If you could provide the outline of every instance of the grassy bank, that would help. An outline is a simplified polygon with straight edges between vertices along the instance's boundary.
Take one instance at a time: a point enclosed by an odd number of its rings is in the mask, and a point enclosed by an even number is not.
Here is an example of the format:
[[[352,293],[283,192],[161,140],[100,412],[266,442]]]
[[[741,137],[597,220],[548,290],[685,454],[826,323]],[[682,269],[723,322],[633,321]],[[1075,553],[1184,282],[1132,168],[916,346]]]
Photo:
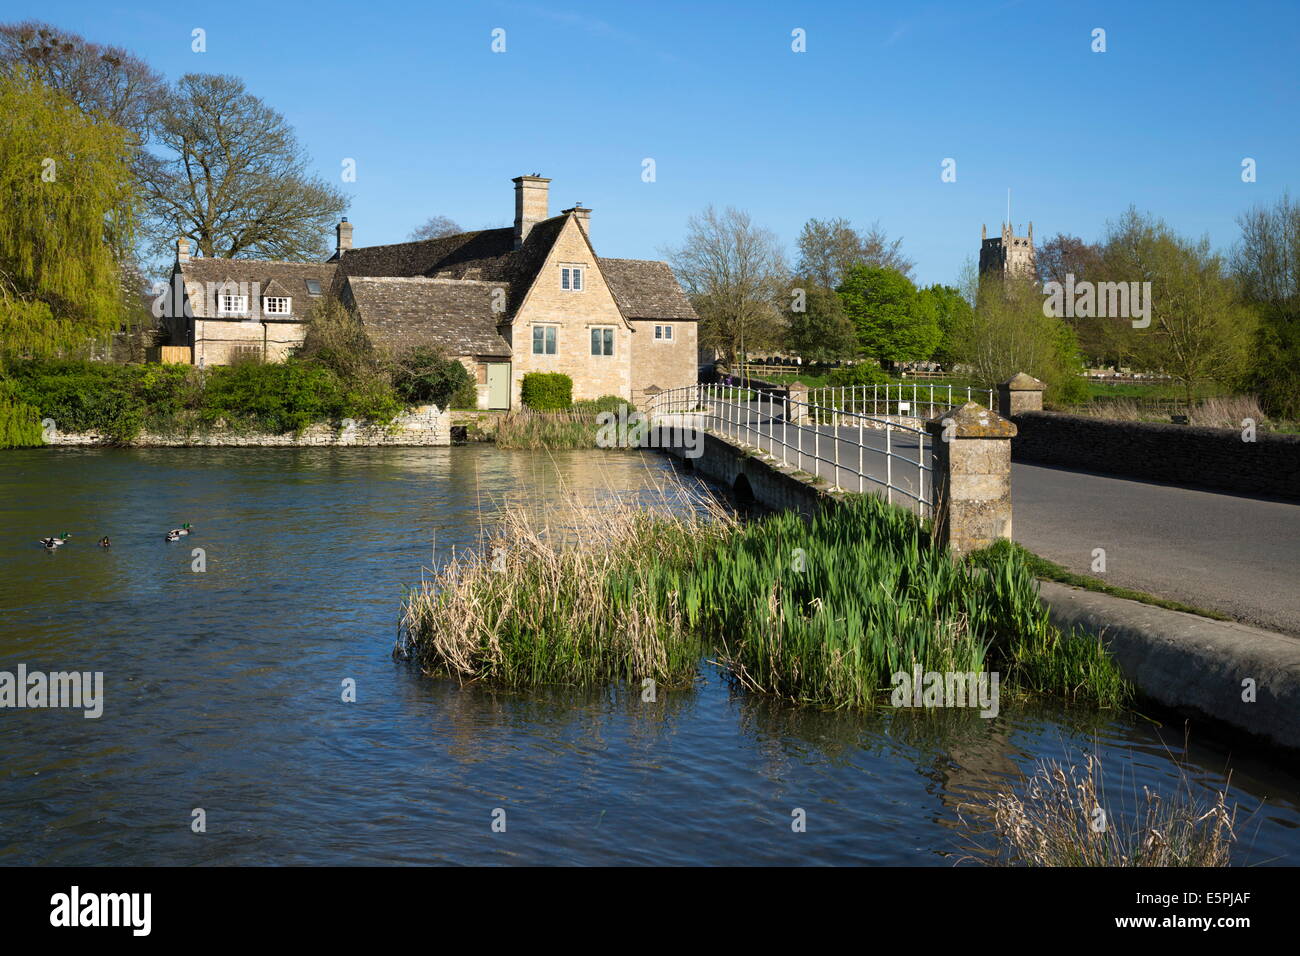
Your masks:
[[[562,535],[547,530],[524,510],[509,510],[503,523],[474,552],[456,554],[437,574],[409,594],[404,604],[400,649],[428,673],[519,687],[542,683],[582,685],[621,681],[684,685],[695,679],[701,656],[712,656],[738,684],[750,690],[812,705],[870,707],[881,700],[897,671],[1000,672],[1004,690],[1050,694],[1112,706],[1124,702],[1128,689],[1096,640],[1062,635],[1049,624],[1030,570],[1015,552],[981,566],[952,560],[911,513],[866,495],[820,513],[810,524],[787,512],[742,524],[714,509],[699,516],[651,515],[631,507],[574,508]]]

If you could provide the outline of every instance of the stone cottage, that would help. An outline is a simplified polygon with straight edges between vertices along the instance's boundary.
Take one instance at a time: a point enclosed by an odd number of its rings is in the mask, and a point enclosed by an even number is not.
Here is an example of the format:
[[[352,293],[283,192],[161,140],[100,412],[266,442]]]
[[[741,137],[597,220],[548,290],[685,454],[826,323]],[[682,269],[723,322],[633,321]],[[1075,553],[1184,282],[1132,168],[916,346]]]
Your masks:
[[[376,344],[397,354],[427,344],[463,362],[478,383],[480,408],[507,408],[518,404],[522,377],[532,371],[561,372],[572,377],[575,399],[613,395],[639,402],[656,391],[695,383],[697,376],[697,316],[668,264],[659,261],[601,258],[595,253],[591,238],[591,210],[578,206],[549,216],[549,179],[537,176],[515,177],[515,225],[426,240],[353,248],[352,225],[345,218],[336,228],[336,253],[324,264],[192,257],[186,239],[180,239],[164,319],[172,345],[187,346],[193,362],[207,366],[229,363],[243,353],[280,361],[301,343],[311,303],[321,295],[334,295],[356,313]]]

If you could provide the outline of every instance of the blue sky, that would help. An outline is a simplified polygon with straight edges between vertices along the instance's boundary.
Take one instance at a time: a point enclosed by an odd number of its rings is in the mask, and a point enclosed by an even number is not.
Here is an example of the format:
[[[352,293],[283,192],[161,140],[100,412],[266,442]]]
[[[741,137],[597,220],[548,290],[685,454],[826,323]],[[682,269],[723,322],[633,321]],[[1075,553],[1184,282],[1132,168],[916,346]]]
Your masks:
[[[1300,3],[1180,2],[793,3],[351,2],[209,4],[8,0],[3,20],[38,19],[131,49],[173,79],[187,72],[234,73],[293,124],[322,175],[338,182],[344,157],[357,160],[357,182],[346,184],[357,245],[395,242],[433,213],[447,214],[467,228],[508,224],[513,218],[512,176],[535,172],[552,178],[552,213],[580,201],[591,208],[593,240],[602,256],[655,257],[682,237],[687,217],[710,203],[742,207],[792,249],[807,218],[844,216],[865,227],[877,219],[915,261],[920,282],[952,282],[978,247],[981,223],[998,226],[1012,188],[1012,222],[1034,221],[1036,240],[1063,231],[1092,239],[1131,202],[1177,227],[1226,248],[1237,238],[1236,216],[1251,205],[1300,189]],[[1258,182],[1241,182],[1242,158],[1257,160]],[[191,30],[206,30],[207,53],[191,52]],[[506,53],[491,53],[492,29],[506,30]],[[943,159],[956,159],[957,181],[940,182]],[[1092,53],[1092,30],[1106,29],[1106,53]],[[791,52],[793,29],[806,30],[806,53]],[[642,182],[642,160],[655,159],[656,182]]]

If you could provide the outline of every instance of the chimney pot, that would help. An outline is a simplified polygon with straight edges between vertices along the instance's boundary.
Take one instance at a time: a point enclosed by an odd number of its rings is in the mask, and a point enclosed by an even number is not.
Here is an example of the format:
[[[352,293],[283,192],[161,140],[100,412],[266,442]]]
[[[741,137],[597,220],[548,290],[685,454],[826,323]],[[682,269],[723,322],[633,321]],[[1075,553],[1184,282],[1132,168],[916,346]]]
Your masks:
[[[336,227],[336,254],[340,256],[347,251],[352,250],[352,238],[353,226],[349,222],[344,216]]]

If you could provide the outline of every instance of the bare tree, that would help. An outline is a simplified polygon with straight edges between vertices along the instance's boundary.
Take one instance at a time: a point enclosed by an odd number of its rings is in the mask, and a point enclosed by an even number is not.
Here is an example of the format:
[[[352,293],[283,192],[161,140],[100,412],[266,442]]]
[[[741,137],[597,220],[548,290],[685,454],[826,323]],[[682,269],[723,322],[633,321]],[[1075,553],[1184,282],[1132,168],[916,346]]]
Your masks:
[[[25,64],[46,85],[65,94],[84,111],[129,130],[138,144],[146,141],[156,110],[164,95],[165,85],[162,76],[144,62],[121,47],[104,45],[88,41],[79,35],[42,22],[30,21],[0,25],[0,64]]]
[[[419,227],[412,231],[408,237],[409,242],[444,237],[466,232],[461,226],[448,217],[441,215],[434,215]]]
[[[701,319],[699,344],[720,349],[731,363],[751,349],[779,346],[784,324],[776,302],[785,291],[787,268],[775,233],[754,224],[748,213],[729,207],[720,212],[711,206],[688,220],[686,240],[682,246],[666,253],[678,277],[682,280]]]
[[[144,172],[147,200],[159,247],[164,247],[182,234],[192,239],[201,255],[212,257],[319,258],[327,253],[326,232],[348,206],[344,193],[308,172],[308,160],[291,127],[280,114],[247,91],[243,82],[234,76],[193,73],[182,77],[160,114],[156,139],[166,153],[149,164]]]
[[[901,253],[901,239],[891,241],[876,222],[865,234],[855,230],[847,219],[841,217],[829,220],[810,219],[804,226],[798,240],[799,258],[798,267],[800,274],[812,277],[821,285],[828,288],[836,288],[852,268],[858,265],[893,269],[909,277],[915,264]]]

